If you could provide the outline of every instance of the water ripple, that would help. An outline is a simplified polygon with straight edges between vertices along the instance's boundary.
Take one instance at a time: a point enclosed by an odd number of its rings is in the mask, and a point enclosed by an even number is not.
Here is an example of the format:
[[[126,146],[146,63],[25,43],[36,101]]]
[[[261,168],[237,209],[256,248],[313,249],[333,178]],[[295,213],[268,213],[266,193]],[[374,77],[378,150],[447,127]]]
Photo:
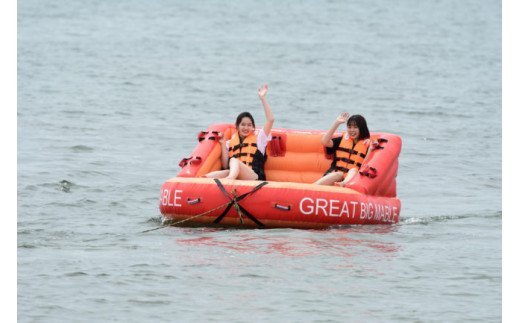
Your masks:
[[[400,219],[399,225],[420,224],[426,225],[432,223],[440,222],[453,221],[462,219],[475,218],[502,219],[502,211],[498,211],[490,214],[489,213],[478,215],[480,214],[473,214],[451,215],[444,215],[421,217],[411,217],[407,216],[405,217],[401,216]]]
[[[83,145],[77,145],[70,147],[70,150],[74,152],[75,153],[90,152],[94,151],[94,148],[89,146]]]

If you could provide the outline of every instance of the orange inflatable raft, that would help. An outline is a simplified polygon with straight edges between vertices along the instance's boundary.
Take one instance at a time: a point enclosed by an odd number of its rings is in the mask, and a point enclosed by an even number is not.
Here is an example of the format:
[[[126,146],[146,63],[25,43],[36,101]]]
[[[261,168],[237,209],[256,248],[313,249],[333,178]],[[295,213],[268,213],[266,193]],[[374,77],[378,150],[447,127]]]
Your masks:
[[[337,226],[367,224],[393,224],[398,222],[401,205],[400,201],[396,196],[396,179],[398,168],[398,158],[401,148],[401,137],[387,133],[372,133],[371,140],[377,140],[379,144],[368,156],[357,175],[344,187],[315,185],[311,183],[319,179],[330,166],[333,157],[327,155],[320,139],[326,131],[308,130],[273,129],[271,133],[273,137],[267,147],[268,158],[265,164],[266,181],[250,181],[206,178],[202,176],[221,167],[220,155],[221,151],[217,136],[220,131],[228,140],[235,130],[234,124],[215,124],[199,134],[198,138],[199,142],[191,156],[182,160],[179,165],[182,169],[177,176],[166,181],[162,186],[160,196],[160,210],[165,220],[171,220],[175,225],[265,228],[299,228],[320,229]]]

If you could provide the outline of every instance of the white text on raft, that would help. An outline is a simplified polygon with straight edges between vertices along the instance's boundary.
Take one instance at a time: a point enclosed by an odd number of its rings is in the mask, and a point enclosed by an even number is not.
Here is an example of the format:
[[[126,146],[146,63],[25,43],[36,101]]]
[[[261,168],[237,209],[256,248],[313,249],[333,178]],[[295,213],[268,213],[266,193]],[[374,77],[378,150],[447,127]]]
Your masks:
[[[344,216],[348,218],[353,217],[359,214],[360,219],[376,220],[386,222],[396,222],[398,215],[398,207],[369,202],[366,202],[331,200],[320,198],[313,199],[305,196],[299,203],[300,213],[307,215],[319,215],[335,217],[340,217]]]
[[[340,217],[344,216],[348,218],[359,216],[360,219],[374,220],[378,221],[395,223],[398,216],[398,207],[369,202],[331,200],[320,198],[314,199],[307,197],[300,200],[299,207],[300,212],[305,215],[318,215],[334,217]],[[166,206],[182,207],[181,198],[182,190],[175,190],[172,195],[169,189],[164,189],[161,195],[161,205]]]
[[[174,194],[171,194],[170,190],[166,189],[164,189],[161,195],[161,204],[164,206],[172,206],[179,207],[183,206],[180,203],[182,190],[176,190],[175,189]]]

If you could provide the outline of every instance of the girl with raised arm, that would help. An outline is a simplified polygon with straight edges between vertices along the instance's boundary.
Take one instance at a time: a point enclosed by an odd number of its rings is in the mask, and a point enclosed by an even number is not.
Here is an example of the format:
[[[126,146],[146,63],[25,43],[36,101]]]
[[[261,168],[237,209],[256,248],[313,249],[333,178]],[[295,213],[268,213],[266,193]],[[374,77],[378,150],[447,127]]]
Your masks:
[[[258,95],[263,106],[266,120],[263,128],[255,136],[255,123],[252,115],[248,112],[243,112],[238,115],[235,123],[236,131],[228,142],[223,138],[223,134],[220,134],[220,142],[222,150],[221,156],[222,166],[223,170],[209,173],[204,177],[215,178],[221,178],[247,180],[265,180],[264,164],[267,158],[266,149],[268,142],[272,139],[271,132],[274,122],[274,117],[266,97],[268,90],[268,85],[263,85],[258,90]]]
[[[365,118],[360,115],[354,115],[349,117],[349,113],[343,112],[336,119],[327,133],[322,138],[321,142],[326,148],[328,154],[333,154],[334,156],[331,166],[324,175],[324,176],[314,183],[320,185],[334,185],[343,186],[358,173],[359,169],[371,150],[370,139],[370,135]],[[332,137],[339,126],[346,122],[347,128],[347,132],[343,133],[341,137],[332,139]]]

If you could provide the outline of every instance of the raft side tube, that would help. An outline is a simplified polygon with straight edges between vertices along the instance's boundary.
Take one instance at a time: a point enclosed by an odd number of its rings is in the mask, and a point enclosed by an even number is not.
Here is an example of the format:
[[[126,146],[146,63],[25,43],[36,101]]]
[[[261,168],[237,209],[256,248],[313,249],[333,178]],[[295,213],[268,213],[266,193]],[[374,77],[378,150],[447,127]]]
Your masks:
[[[360,170],[361,171],[370,169],[371,167],[375,169],[378,174],[373,178],[357,173],[348,184],[345,186],[365,194],[391,197],[395,197],[395,189],[394,185],[398,167],[398,157],[401,150],[402,142],[400,137],[392,134],[383,133],[377,134],[376,138],[383,138],[389,141],[381,144],[383,148],[372,150]]]
[[[366,224],[392,224],[399,222],[400,204],[399,199],[364,195],[350,189],[331,186],[319,186],[310,184],[270,182],[237,203],[247,210],[265,227],[322,228],[339,225]],[[228,208],[226,213],[222,216],[230,200],[230,196],[238,196],[250,192],[254,188],[259,185],[258,181],[219,180],[227,194],[221,191],[212,179],[200,178],[181,178],[177,177],[166,182],[162,187],[160,205],[161,213],[167,218],[177,221],[189,219],[193,223],[212,225],[215,220],[221,216],[220,225],[258,227],[258,225],[242,214],[242,220],[234,207]]]

